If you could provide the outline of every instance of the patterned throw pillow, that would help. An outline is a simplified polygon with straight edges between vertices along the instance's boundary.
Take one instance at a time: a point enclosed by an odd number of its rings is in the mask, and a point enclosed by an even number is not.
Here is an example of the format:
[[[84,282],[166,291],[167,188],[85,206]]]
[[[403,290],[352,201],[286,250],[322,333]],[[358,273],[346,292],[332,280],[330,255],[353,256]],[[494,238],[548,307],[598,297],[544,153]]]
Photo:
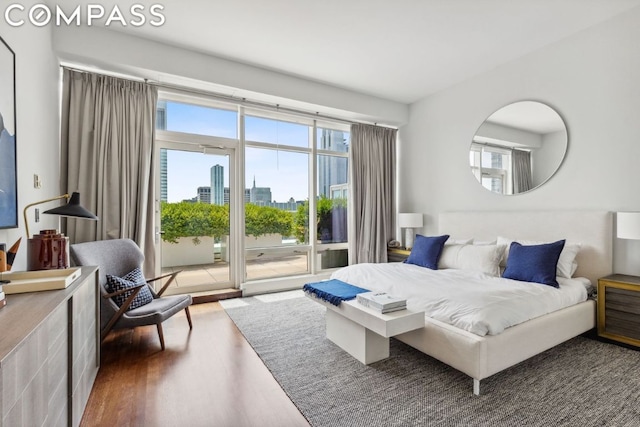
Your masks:
[[[146,284],[146,280],[140,268],[137,268],[122,277],[107,275],[106,290],[110,293],[116,292],[125,289],[129,289],[142,284]],[[144,286],[133,300],[129,308],[131,310],[143,306],[152,302],[153,298],[148,286]],[[112,298],[118,306],[122,306],[128,297],[132,294],[133,290],[132,291],[121,294]]]

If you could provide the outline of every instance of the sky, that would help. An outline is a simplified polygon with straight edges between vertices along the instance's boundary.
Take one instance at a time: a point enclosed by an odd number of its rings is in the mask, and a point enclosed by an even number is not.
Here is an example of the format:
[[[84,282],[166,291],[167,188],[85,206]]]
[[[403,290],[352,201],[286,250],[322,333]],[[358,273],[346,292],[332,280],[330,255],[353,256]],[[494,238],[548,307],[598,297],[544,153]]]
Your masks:
[[[245,152],[245,180],[246,188],[251,188],[255,176],[256,187],[271,187],[272,199],[278,202],[286,202],[292,197],[296,200],[308,200],[308,154],[248,147]],[[229,182],[229,160],[227,156],[170,150],[167,157],[168,202],[176,202],[195,197],[199,186],[210,186],[210,168],[218,163],[225,167],[225,187]],[[167,102],[167,130],[232,138],[237,138],[236,112],[220,110],[171,102]],[[308,147],[308,126],[247,116],[245,120],[246,124],[246,139],[250,140],[303,147]]]

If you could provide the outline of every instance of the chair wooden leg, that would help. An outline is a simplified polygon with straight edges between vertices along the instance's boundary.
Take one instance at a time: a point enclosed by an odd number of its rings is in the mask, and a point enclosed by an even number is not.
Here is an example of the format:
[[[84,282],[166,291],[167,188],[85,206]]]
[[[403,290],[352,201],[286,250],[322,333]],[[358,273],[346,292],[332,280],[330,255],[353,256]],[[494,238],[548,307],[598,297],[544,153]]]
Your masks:
[[[161,323],[157,323],[157,328],[161,345],[161,348],[164,352],[165,348],[165,345],[163,333],[162,325]]]
[[[185,309],[187,320],[188,320],[189,328],[192,329],[192,322],[190,314],[189,307],[186,307]]]

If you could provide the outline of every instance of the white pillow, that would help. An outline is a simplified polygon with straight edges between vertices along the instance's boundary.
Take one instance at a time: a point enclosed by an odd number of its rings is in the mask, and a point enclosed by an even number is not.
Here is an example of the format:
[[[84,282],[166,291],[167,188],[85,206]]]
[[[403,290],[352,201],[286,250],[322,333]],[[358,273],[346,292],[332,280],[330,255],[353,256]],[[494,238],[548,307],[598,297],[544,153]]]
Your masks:
[[[474,245],[495,245],[497,244],[497,240],[495,239],[490,241],[486,240],[480,240],[472,239]]]
[[[564,247],[560,255],[557,266],[556,273],[557,277],[571,278],[575,272],[578,266],[575,259],[582,245],[581,243],[568,243],[566,241]],[[503,255],[500,266],[506,266],[506,262],[508,258],[510,246],[514,240],[504,237],[498,236],[496,245],[504,247]],[[527,240],[515,240],[522,245],[534,245],[552,243],[552,242],[535,241]]]
[[[454,239],[450,237],[449,237],[445,243],[445,245],[462,245],[469,244],[473,243],[473,238],[469,239]]]
[[[450,268],[475,271],[495,276],[500,276],[500,268],[499,263],[502,256],[502,247],[495,245],[462,245],[453,244],[444,246],[437,266],[441,269]]]

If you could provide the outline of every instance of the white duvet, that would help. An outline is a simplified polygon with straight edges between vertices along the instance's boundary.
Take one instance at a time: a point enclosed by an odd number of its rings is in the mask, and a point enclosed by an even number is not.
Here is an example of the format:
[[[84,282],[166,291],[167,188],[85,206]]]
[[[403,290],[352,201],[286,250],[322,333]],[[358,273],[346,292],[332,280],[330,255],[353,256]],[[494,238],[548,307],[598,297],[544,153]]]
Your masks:
[[[453,269],[435,270],[404,263],[387,263],[385,264],[358,264],[343,268],[333,273],[331,277],[373,291],[381,291],[407,299],[407,308],[411,310],[424,311],[426,316],[452,325],[478,335],[497,335],[509,327],[586,300],[587,296],[586,286],[590,285],[587,279],[579,278],[570,279],[558,278],[560,289],[540,284],[505,279],[471,271]]]

